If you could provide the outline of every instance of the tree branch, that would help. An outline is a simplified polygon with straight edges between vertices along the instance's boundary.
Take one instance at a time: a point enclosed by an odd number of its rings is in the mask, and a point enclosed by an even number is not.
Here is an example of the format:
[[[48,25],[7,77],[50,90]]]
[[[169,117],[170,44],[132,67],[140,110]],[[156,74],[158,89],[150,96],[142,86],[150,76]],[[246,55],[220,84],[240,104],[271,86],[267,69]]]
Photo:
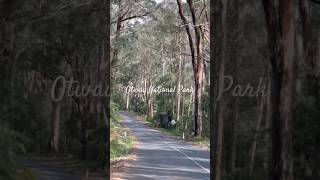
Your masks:
[[[184,24],[186,25],[185,28],[188,36],[190,48],[192,59],[192,61],[193,69],[196,70],[195,52],[195,49],[193,40],[190,28],[188,24],[189,24],[184,14],[181,2],[181,0],[176,0],[178,5],[179,13],[180,16]]]
[[[111,22],[111,24],[116,24],[114,23],[122,22],[132,19],[144,17],[150,14],[151,13],[153,12],[147,12],[145,13],[140,15],[136,15],[125,18]]]

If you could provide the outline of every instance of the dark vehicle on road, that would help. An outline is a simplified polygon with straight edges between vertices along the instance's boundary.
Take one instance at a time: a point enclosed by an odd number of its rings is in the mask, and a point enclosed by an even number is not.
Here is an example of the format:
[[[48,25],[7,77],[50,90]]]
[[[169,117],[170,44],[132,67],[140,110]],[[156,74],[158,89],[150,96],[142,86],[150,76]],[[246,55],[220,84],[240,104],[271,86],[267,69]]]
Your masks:
[[[158,127],[164,128],[166,129],[171,128],[175,126],[175,122],[172,118],[172,116],[170,112],[166,113],[161,113],[157,114],[156,118],[155,119],[157,126]]]

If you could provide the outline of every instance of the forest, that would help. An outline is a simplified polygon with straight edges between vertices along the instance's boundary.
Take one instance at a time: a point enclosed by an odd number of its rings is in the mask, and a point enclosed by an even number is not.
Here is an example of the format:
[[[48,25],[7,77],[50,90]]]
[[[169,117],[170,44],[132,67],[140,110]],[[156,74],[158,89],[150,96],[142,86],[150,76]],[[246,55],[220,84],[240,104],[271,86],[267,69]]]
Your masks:
[[[317,165],[319,146],[316,142],[319,138],[319,114],[318,110],[319,104],[319,32],[319,1],[301,0],[297,1],[289,0],[283,1],[269,0],[255,1],[227,0],[213,1],[211,11],[209,7],[210,1],[176,1],[162,1],[148,8],[148,1],[143,1],[144,5],[134,4],[145,9],[134,8],[137,12],[131,12],[127,1],[122,1],[112,15],[117,18],[112,34],[113,42],[111,55],[113,88],[111,101],[117,104],[121,110],[126,110],[145,115],[147,121],[155,121],[155,114],[170,111],[177,122],[175,130],[179,136],[183,133],[192,138],[201,137],[211,137],[211,178],[216,180],[225,179],[289,179],[319,179],[319,169]],[[194,90],[193,94],[183,93],[125,93],[129,88],[138,86],[143,88],[151,86],[161,86],[166,88],[184,86],[193,86]],[[212,40],[210,41],[210,27]]]
[[[25,1],[21,0],[0,0],[0,7],[0,72],[1,85],[0,92],[1,96],[0,101],[0,180],[25,179],[34,179],[36,172],[28,166],[34,164],[39,168],[51,168],[39,163],[35,159],[49,158],[51,164],[58,163],[62,160],[60,167],[66,170],[71,167],[77,167],[75,171],[93,171],[97,169],[107,169],[109,162],[109,145],[108,141],[109,127],[108,97],[98,92],[109,92],[109,80],[110,67],[108,63],[109,45],[109,2],[100,0],[86,1],[60,0],[54,1],[32,0]],[[50,175],[44,178],[40,175],[39,179],[48,179]],[[95,93],[91,92],[96,86]],[[58,176],[50,178],[64,178]],[[67,88],[71,89],[69,94]]]
[[[212,43],[211,49],[214,62],[211,67],[211,78],[214,91],[210,91],[211,102],[210,117],[212,117],[211,131],[213,131],[211,153],[212,168],[211,178],[216,180],[225,179],[241,179],[304,180],[312,180],[319,179],[319,168],[316,164],[320,157],[318,153],[320,149],[318,143],[319,137],[319,87],[320,83],[319,78],[319,35],[320,5],[319,1],[301,0],[296,1],[292,0],[264,0],[260,1],[252,0],[243,1],[239,0],[217,0],[211,14],[213,18]],[[255,92],[258,87],[264,91],[257,96],[248,96],[250,91]],[[228,76],[233,77],[234,87],[227,90],[231,80]],[[246,88],[248,89],[246,93],[242,92]],[[249,83],[253,90],[246,85]],[[259,85],[263,81],[263,86]]]
[[[146,115],[151,122],[157,114],[170,112],[171,115],[177,123],[177,131],[185,132],[185,134],[209,138],[210,134],[209,125],[209,86],[210,71],[209,38],[210,34],[209,23],[209,1],[204,1],[195,5],[184,3],[180,1],[164,1],[160,2],[143,0],[138,2],[126,1],[120,1],[111,12],[113,18],[111,20],[111,37],[112,47],[111,51],[112,83],[112,94],[111,101],[116,104],[120,109],[134,112],[140,115]],[[140,88],[146,90],[143,92],[133,92]],[[193,27],[189,27],[188,23],[194,23]]]
[[[157,179],[164,179],[170,176],[182,179],[197,179],[232,180],[320,180],[320,168],[316,165],[320,159],[319,133],[320,123],[320,60],[319,56],[320,0],[133,0],[55,0],[0,0],[0,180],[69,179],[104,179],[110,177],[110,162],[136,153],[135,160],[126,172],[120,172],[124,179],[143,179],[143,175]],[[172,127],[166,129],[158,126],[159,118],[165,115],[169,117]]]

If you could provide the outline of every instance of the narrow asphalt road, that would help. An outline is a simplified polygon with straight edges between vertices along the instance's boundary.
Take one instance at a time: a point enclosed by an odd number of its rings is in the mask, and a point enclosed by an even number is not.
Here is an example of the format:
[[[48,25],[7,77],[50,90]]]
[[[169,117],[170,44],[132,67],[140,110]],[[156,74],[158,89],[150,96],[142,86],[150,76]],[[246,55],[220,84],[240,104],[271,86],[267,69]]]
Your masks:
[[[125,167],[125,172],[122,177],[124,180],[210,180],[210,154],[208,150],[200,149],[189,144],[181,142],[169,137],[154,129],[152,129],[125,112],[120,112],[120,114],[123,118],[123,124],[128,127],[137,139],[138,143],[136,154],[137,157],[135,162],[133,162],[131,166]]]

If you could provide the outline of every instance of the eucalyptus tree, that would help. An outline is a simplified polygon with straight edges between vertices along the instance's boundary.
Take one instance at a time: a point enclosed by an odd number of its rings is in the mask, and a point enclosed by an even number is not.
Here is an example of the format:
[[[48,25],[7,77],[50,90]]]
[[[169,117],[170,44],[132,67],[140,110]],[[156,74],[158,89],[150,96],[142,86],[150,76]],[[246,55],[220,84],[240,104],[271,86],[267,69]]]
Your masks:
[[[188,7],[186,7],[184,3],[183,4],[181,0],[177,0],[178,12],[185,28],[186,32],[188,36],[193,68],[195,89],[194,96],[195,96],[194,101],[194,136],[202,136],[203,122],[203,109],[202,105],[204,85],[204,80],[205,68],[204,70],[205,65],[203,57],[204,37],[206,37],[208,42],[209,42],[207,33],[205,33],[205,29],[201,23],[204,19],[208,19],[202,17],[207,15],[204,10],[206,6],[206,1],[202,1],[196,4],[192,0],[188,0],[187,3]],[[186,11],[188,11],[191,17],[189,21],[186,15]]]

